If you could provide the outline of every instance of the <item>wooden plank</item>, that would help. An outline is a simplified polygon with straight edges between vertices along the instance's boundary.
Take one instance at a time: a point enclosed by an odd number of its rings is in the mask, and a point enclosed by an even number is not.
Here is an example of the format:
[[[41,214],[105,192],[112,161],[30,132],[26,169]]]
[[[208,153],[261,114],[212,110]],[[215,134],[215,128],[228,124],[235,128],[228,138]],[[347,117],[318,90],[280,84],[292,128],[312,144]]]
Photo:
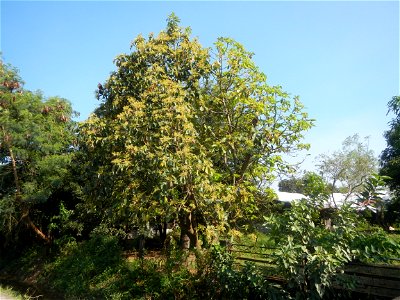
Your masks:
[[[256,248],[265,249],[269,249],[273,250],[278,248],[275,247],[264,246],[252,245],[239,244],[233,243],[229,243],[230,246],[236,246],[250,248]]]
[[[355,275],[356,276],[352,275],[342,274],[343,278],[346,278],[350,280],[354,280],[355,282],[358,286],[369,287],[379,287],[392,289],[399,290],[400,293],[400,280],[395,280],[386,278],[374,277],[363,276]]]
[[[395,278],[400,279],[400,267],[398,266],[375,265],[366,264],[348,264],[350,265],[346,265],[344,269],[346,273],[362,274],[367,275],[372,275],[386,277]]]
[[[356,277],[348,275],[349,276],[349,280],[354,280],[354,286],[350,288],[342,285],[337,282],[336,283],[334,282],[332,286],[335,289],[345,290],[359,293],[364,294],[371,296],[376,296],[383,297],[391,299],[393,299],[400,296],[399,282],[396,282],[396,284],[394,288],[381,287],[375,286],[371,286],[363,284],[361,284],[360,279],[363,280],[359,277]]]
[[[240,260],[246,261],[257,262],[262,263],[269,264],[272,262],[264,259],[258,259],[243,257],[235,257],[235,259]]]
[[[275,276],[269,275],[264,277],[266,278],[266,279],[270,281],[283,284],[283,283],[287,283],[287,280],[280,276]]]
[[[400,269],[400,265],[394,265],[386,263],[371,263],[363,262],[357,261],[359,262],[349,262],[348,265],[362,265],[376,267],[383,267],[392,268],[396,268]]]
[[[353,266],[366,266],[382,268],[394,269],[398,269],[400,272],[400,265],[385,264],[381,263],[380,264],[376,263],[369,263],[355,262],[351,262],[346,265]]]
[[[370,295],[383,297],[387,297],[391,299],[393,299],[400,296],[400,291],[398,290],[385,288],[379,287],[372,287],[369,286],[365,287],[355,287],[351,289],[351,291],[364,294]],[[340,286],[336,285],[332,286],[336,289],[348,290]]]
[[[234,250],[230,251],[233,253],[237,253],[252,254],[256,256],[265,257],[269,257],[273,255],[269,254],[265,253],[265,254],[249,251]]]

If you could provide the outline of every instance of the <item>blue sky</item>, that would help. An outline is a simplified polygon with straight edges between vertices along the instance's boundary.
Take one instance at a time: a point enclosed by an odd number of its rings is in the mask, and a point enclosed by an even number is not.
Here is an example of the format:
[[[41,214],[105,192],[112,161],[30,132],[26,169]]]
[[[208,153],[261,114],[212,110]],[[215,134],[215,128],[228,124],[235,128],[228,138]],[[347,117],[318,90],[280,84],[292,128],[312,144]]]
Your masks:
[[[279,2],[263,1],[251,2],[229,1],[177,2],[143,2],[129,1],[117,2],[95,1],[43,1],[1,1],[1,48],[3,59],[18,68],[27,88],[31,90],[42,90],[46,96],[61,96],[71,101],[75,110],[81,113],[80,120],[84,120],[98,105],[94,92],[99,82],[104,82],[114,68],[113,60],[118,54],[128,52],[131,41],[139,34],[157,33],[165,27],[167,16],[174,11],[181,20],[181,25],[191,27],[193,35],[198,37],[203,46],[210,46],[220,36],[229,36],[242,43],[246,49],[255,53],[254,61],[267,76],[270,84],[278,84],[293,95],[299,95],[311,117],[316,119],[316,126],[306,134],[306,141],[312,144],[303,168],[312,170],[314,163],[313,158],[318,154],[331,152],[340,148],[342,140],[358,132],[362,137],[370,135],[369,144],[378,156],[385,146],[384,131],[388,129],[387,102],[395,95],[399,95],[399,1],[379,2],[362,1],[350,2],[327,2],[323,1],[291,2],[285,1]]]

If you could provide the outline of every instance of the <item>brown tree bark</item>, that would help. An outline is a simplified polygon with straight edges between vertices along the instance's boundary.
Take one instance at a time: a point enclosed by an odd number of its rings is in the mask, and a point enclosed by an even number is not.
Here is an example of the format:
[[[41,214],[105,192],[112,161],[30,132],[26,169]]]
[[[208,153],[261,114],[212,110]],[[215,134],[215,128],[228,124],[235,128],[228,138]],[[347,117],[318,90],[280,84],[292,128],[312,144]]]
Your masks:
[[[50,244],[51,242],[51,240],[35,225],[31,219],[29,215],[28,214],[24,221],[27,226],[41,239],[47,244]]]
[[[197,224],[195,216],[192,212],[181,211],[179,215],[179,225],[181,229],[181,234],[180,238],[181,246],[182,249],[186,249],[193,248],[193,247],[200,248],[200,244],[199,242],[197,228]]]

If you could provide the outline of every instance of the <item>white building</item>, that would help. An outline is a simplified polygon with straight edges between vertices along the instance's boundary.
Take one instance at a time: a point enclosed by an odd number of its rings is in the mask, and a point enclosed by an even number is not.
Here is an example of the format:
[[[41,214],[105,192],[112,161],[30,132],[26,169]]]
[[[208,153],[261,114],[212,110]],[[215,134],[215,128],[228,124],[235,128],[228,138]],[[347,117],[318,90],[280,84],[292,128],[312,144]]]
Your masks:
[[[353,193],[349,195],[340,193],[333,193],[326,202],[324,206],[328,208],[329,207],[340,207],[346,203],[351,205],[358,210],[362,210],[369,209],[374,212],[376,212],[376,207],[371,203],[361,204],[358,200],[358,195]],[[290,203],[294,201],[303,199],[307,199],[308,197],[302,194],[298,193],[280,192],[276,192],[278,199],[276,200],[286,203]],[[388,201],[390,198],[390,193],[388,190],[382,195],[383,201]]]

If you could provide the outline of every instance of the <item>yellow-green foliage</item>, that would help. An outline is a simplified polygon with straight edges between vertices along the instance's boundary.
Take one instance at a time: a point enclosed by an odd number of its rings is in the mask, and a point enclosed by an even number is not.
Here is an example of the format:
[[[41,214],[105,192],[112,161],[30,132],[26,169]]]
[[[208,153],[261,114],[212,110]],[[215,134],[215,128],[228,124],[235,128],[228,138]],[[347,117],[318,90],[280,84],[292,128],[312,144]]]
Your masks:
[[[22,300],[23,299],[29,299],[29,296],[21,294],[12,288],[7,286],[1,285],[0,288],[0,299],[3,299],[2,297],[4,297],[4,299]]]
[[[243,46],[231,39],[219,38],[212,49],[203,48],[196,39],[191,39],[189,28],[181,28],[177,16],[171,15],[168,20],[167,28],[156,35],[151,34],[147,39],[139,35],[132,44],[133,52],[118,56],[115,61],[117,68],[103,86],[99,84],[98,97],[104,101],[92,116],[81,126],[82,142],[81,149],[86,151],[89,158],[88,169],[92,174],[88,189],[93,206],[109,209],[106,215],[108,220],[128,220],[142,228],[147,224],[159,220],[178,219],[182,232],[195,236],[198,230],[211,237],[210,228],[216,232],[224,232],[235,224],[240,226],[253,221],[274,197],[273,191],[267,188],[261,188],[260,184],[271,179],[273,171],[287,167],[282,158],[281,154],[308,147],[300,142],[303,132],[311,127],[312,122],[308,117],[297,97],[292,99],[278,86],[269,86],[266,82],[266,76],[259,70],[251,59],[253,54],[245,50]]]

